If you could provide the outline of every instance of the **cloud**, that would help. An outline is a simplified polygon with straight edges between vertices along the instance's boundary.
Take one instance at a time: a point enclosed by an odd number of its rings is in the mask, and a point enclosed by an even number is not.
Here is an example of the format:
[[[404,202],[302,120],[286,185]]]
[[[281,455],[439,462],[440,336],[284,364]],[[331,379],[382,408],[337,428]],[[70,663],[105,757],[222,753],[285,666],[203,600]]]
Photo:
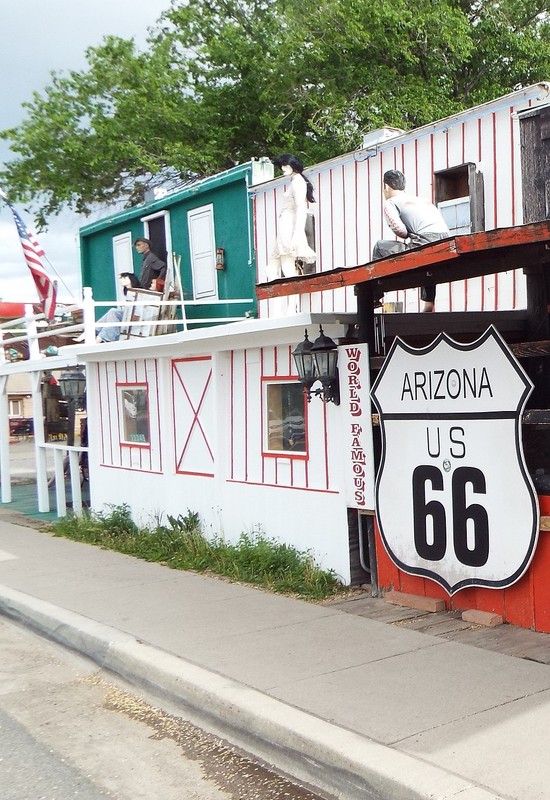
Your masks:
[[[114,35],[134,39],[139,48],[145,45],[148,30],[170,5],[170,0],[149,0],[145,3],[132,0],[50,0],[27,0],[23,3],[3,2],[2,7],[2,45],[0,49],[0,72],[4,77],[4,91],[0,108],[0,131],[16,126],[24,119],[25,111],[21,104],[31,100],[33,91],[41,92],[49,84],[51,71],[81,70],[86,68],[85,50],[100,43],[105,36]],[[48,231],[40,234],[39,240],[59,278],[58,296],[70,303],[70,293],[80,298],[80,261],[78,247],[78,229],[83,220],[75,215],[67,213],[51,220]],[[36,302],[37,297],[9,211],[0,204],[0,299]],[[0,141],[0,162],[11,157],[7,143]],[[33,221],[25,216],[25,220],[30,226]]]

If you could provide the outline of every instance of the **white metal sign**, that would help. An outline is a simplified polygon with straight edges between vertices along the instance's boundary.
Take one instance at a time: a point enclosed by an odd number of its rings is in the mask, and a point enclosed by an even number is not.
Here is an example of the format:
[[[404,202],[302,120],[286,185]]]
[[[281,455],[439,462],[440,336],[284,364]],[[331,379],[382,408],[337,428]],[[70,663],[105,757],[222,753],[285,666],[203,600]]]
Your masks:
[[[533,386],[497,331],[491,327],[475,342],[467,345],[455,342],[442,333],[429,347],[415,350],[396,338],[371,393],[380,414],[383,448],[376,488],[377,515],[382,537],[391,559],[404,571],[432,578],[451,594],[466,586],[508,587],[523,575],[534,553],[539,531],[539,513],[536,493],[525,466],[520,431],[520,416]]]
[[[346,499],[347,507],[365,510],[374,510],[374,464],[370,391],[370,373],[368,344],[345,345],[338,348],[338,364],[342,413],[344,428],[343,434],[345,461],[344,467]]]

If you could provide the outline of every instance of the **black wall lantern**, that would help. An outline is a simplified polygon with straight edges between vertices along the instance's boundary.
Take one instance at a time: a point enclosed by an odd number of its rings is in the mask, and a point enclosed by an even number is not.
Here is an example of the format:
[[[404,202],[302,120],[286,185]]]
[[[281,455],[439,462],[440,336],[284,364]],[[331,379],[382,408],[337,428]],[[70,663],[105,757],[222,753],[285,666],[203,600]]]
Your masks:
[[[86,382],[86,377],[83,371],[79,367],[68,369],[59,376],[58,381],[61,393],[64,399],[73,403],[80,410],[83,406],[83,402],[85,394]]]
[[[59,377],[58,382],[62,396],[67,402],[67,410],[68,414],[67,425],[67,445],[73,447],[75,442],[75,421],[76,411],[85,409],[84,403],[86,384],[86,377],[81,368],[77,367],[67,368]]]
[[[312,395],[319,396],[325,402],[333,402],[336,406],[340,403],[337,363],[337,346],[333,340],[325,335],[320,325],[320,334],[313,344],[309,340],[307,330],[305,332],[305,338],[295,349],[292,353],[298,374],[299,381],[303,386],[309,403]],[[312,391],[312,386],[318,379],[321,383],[321,387]]]

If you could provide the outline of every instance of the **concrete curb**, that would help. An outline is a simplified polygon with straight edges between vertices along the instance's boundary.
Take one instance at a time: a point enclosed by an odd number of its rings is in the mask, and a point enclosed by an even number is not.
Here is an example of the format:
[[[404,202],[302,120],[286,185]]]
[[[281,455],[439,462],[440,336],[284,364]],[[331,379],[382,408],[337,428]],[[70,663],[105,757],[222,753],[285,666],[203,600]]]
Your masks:
[[[4,586],[0,586],[0,613],[90,658],[98,665],[111,671],[134,684],[150,689],[193,710],[192,721],[227,739],[232,743],[296,779],[343,800],[465,800],[495,800],[499,796],[456,775],[320,719],[251,688],[150,645],[116,629]]]

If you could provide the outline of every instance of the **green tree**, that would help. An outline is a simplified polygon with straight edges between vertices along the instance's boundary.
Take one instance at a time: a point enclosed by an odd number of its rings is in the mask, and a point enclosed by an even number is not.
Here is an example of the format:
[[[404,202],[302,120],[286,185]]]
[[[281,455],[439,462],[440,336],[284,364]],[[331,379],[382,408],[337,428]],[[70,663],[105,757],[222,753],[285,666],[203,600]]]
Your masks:
[[[137,52],[132,42],[110,37],[87,53],[87,70],[54,76],[49,87],[26,104],[27,117],[18,127],[2,133],[15,155],[0,172],[0,179],[15,199],[36,201],[39,225],[66,205],[86,214],[96,205],[122,201],[130,204],[142,199],[145,188],[159,181],[180,181],[213,173],[255,156],[272,155],[285,150],[301,155],[308,164],[329,158],[358,146],[365,131],[385,125],[409,129],[503,94],[521,83],[526,85],[544,79],[550,58],[549,3],[526,0],[380,0],[376,3],[355,0],[174,0],[149,40],[146,52]]]

